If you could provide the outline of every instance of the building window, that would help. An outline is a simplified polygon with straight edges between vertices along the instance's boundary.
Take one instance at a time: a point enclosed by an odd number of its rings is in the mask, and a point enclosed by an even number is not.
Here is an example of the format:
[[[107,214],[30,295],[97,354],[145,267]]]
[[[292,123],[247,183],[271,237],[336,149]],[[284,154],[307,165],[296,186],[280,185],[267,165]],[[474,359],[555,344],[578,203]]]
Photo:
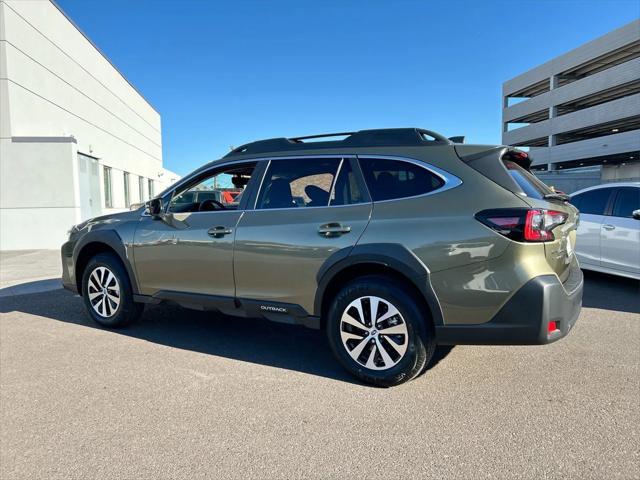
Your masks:
[[[148,191],[149,199],[153,198],[154,196],[154,182],[152,179],[148,179]]]
[[[112,200],[112,187],[111,168],[104,165],[104,188],[105,208],[112,208],[113,205]]]
[[[139,198],[140,202],[144,202],[145,201],[144,192],[144,178],[141,176],[140,175],[138,179],[139,193]]]
[[[125,206],[128,207],[130,206],[130,183],[129,174],[128,172],[124,172],[123,176],[124,180],[124,194]]]

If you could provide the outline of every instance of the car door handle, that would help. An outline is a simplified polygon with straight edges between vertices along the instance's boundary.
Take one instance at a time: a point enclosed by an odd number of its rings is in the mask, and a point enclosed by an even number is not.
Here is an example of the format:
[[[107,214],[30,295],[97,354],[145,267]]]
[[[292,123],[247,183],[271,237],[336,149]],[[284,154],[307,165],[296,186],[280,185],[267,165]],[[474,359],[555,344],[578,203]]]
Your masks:
[[[608,224],[604,224],[603,227],[606,230],[614,230],[616,227],[614,225]]]
[[[220,238],[224,236],[232,233],[232,229],[224,226],[217,226],[210,228],[207,232],[209,236],[216,238]]]
[[[325,224],[321,225],[318,229],[318,233],[322,236],[327,237],[334,237],[342,235],[350,232],[352,227],[343,225],[337,222],[332,222]]]

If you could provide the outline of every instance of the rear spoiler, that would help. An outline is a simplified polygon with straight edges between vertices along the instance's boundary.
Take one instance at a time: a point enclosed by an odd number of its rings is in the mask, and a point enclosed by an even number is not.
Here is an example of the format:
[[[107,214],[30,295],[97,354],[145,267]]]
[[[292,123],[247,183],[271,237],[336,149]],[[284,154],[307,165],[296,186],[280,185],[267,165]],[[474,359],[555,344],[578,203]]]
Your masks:
[[[506,146],[496,146],[490,147],[484,146],[462,145],[456,144],[454,148],[459,158],[464,162],[469,164],[482,158],[489,157],[495,159],[508,160],[517,164],[526,170],[530,170],[532,161],[527,152],[525,152],[514,147]]]
[[[493,147],[489,146],[484,146],[462,145],[456,144],[454,147],[457,155],[462,161],[483,175],[504,188],[512,192],[519,193],[524,193],[519,186],[513,179],[507,170],[504,163],[505,160],[511,161],[530,172],[531,160],[527,152],[522,151],[512,147],[504,146]]]

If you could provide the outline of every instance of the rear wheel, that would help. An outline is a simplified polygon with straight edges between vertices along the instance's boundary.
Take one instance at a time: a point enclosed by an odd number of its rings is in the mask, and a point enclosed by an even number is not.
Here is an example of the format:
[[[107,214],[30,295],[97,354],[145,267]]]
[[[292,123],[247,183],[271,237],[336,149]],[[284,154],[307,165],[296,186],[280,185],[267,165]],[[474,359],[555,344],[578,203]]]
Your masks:
[[[143,305],[133,302],[133,294],[128,275],[119,258],[110,253],[100,253],[89,261],[83,273],[82,286],[83,299],[87,311],[93,320],[106,327],[115,328],[127,325],[138,318],[142,313]]]
[[[432,356],[435,349],[435,342],[430,328],[429,319],[420,309],[416,298],[384,277],[370,276],[356,279],[345,286],[338,294],[332,303],[327,320],[327,333],[330,345],[341,364],[351,373],[363,381],[380,386],[394,386],[409,380],[420,374]]]

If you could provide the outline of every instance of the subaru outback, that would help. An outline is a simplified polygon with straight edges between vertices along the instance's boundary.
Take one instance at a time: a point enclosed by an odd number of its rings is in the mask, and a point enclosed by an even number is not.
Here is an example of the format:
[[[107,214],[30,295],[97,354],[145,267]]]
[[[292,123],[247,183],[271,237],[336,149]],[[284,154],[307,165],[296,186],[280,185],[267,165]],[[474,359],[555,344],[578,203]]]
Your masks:
[[[565,196],[550,189],[529,172],[529,154],[511,147],[471,145],[423,129],[401,128],[256,141],[237,148],[188,175],[137,210],[98,217],[73,227],[62,249],[63,286],[81,295],[88,314],[103,327],[122,327],[140,316],[145,304],[171,303],[237,317],[253,317],[323,329],[338,361],[360,380],[381,386],[394,386],[418,376],[427,366],[437,344],[513,345],[548,344],[566,336],[581,310],[583,278],[574,253],[578,213]],[[219,201],[224,190],[237,193],[232,203]]]

